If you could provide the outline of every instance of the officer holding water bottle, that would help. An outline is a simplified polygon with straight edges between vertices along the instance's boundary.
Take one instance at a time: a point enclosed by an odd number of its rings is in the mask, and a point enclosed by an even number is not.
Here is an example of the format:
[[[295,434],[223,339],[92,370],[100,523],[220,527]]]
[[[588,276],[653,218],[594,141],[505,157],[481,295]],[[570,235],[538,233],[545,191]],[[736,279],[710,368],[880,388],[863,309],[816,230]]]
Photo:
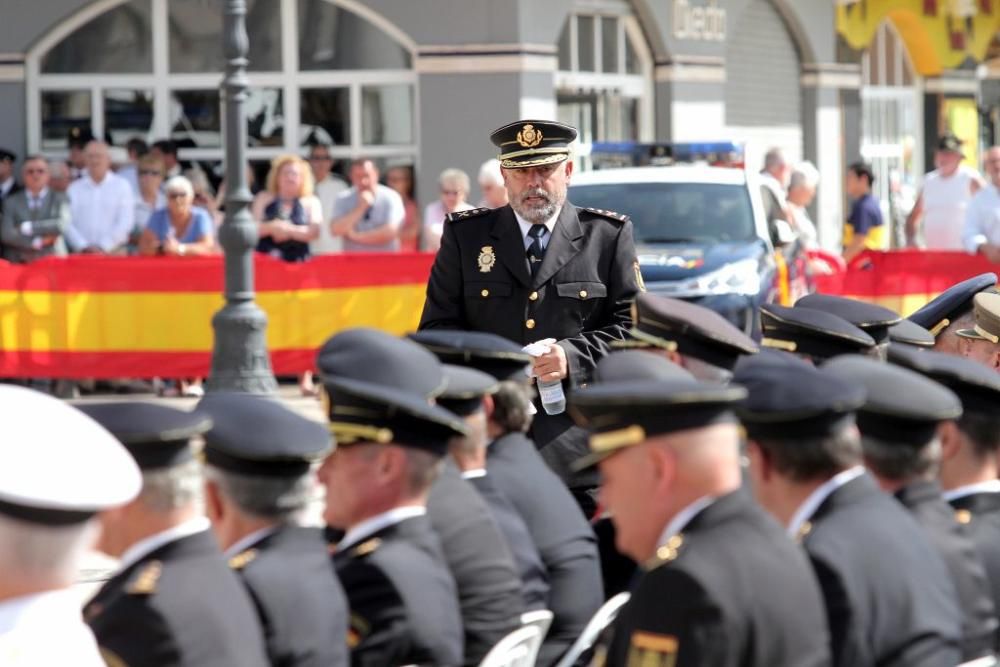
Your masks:
[[[561,123],[536,120],[522,120],[501,127],[492,133],[510,203],[498,209],[480,208],[448,215],[440,248],[430,276],[420,329],[460,329],[495,333],[524,346],[538,343],[527,350],[534,356],[531,371],[545,395],[545,406],[536,398],[537,414],[531,432],[547,461],[571,461],[587,452],[586,437],[573,437],[572,423],[558,394],[589,383],[596,364],[610,349],[610,342],[624,339],[631,324],[630,304],[642,286],[629,217],[615,212],[576,207],[567,201],[567,190],[573,171],[569,145],[577,138],[577,129]],[[568,482],[569,466],[555,470]],[[551,458],[545,454],[549,447],[561,450]]]

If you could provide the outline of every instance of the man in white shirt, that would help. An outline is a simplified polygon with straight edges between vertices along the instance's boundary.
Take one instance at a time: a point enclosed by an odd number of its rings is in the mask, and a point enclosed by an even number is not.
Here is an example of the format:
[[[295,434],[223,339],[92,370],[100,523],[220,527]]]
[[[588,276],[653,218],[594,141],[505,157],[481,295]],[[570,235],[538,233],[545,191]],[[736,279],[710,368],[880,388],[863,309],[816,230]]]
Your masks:
[[[1000,146],[995,146],[987,150],[985,157],[985,170],[990,182],[973,196],[966,211],[962,236],[963,247],[967,252],[983,254],[990,262],[1000,263],[1000,189]]]
[[[310,146],[308,160],[313,172],[315,184],[314,194],[319,198],[323,214],[323,223],[320,227],[320,234],[318,238],[310,243],[310,250],[313,255],[318,255],[336,253],[343,250],[343,241],[341,237],[332,235],[329,223],[334,215],[335,201],[337,196],[348,189],[347,182],[331,173],[334,162],[330,152],[330,145],[322,143],[315,143]]]
[[[962,143],[955,135],[949,133],[940,138],[935,156],[935,170],[925,176],[922,190],[906,221],[906,233],[908,246],[917,247],[922,225],[923,246],[931,250],[960,250],[963,246],[962,230],[969,201],[984,184],[981,176],[973,169],[961,164],[963,158]]]
[[[194,458],[190,440],[208,430],[212,422],[205,414],[186,412],[150,402],[90,403],[80,408],[126,445],[142,472],[142,491],[136,499],[122,507],[101,513],[100,550],[120,560],[118,572],[106,582],[84,609],[84,615],[110,664],[145,665],[246,665],[256,667],[267,665],[262,632],[251,599],[235,574],[228,568],[201,508],[202,479],[200,465]]]
[[[133,227],[134,217],[134,194],[128,181],[110,171],[111,161],[107,144],[100,141],[90,141],[85,150],[87,168],[85,174],[71,184],[68,190],[71,209],[71,221],[65,232],[65,237],[72,251],[93,254],[109,254],[117,251],[126,244]]]
[[[883,493],[863,467],[860,438],[854,412],[865,403],[865,388],[782,352],[774,353],[746,360],[737,371],[733,382],[745,386],[750,395],[738,410],[747,434],[751,486],[759,502],[786,527],[787,534],[801,543],[813,566],[825,599],[834,666],[881,665],[888,667],[925,667],[960,663],[961,617],[956,593],[945,564],[919,526],[898,501]]]
[[[20,387],[0,385],[0,402],[4,407],[4,438],[7,446],[0,475],[0,663],[8,667],[34,667],[44,665],[77,665],[89,667],[104,665],[93,635],[80,616],[78,599],[70,589],[77,577],[86,551],[92,547],[100,530],[95,513],[131,501],[140,490],[140,473],[124,448],[102,428],[70,405],[47,395]]]

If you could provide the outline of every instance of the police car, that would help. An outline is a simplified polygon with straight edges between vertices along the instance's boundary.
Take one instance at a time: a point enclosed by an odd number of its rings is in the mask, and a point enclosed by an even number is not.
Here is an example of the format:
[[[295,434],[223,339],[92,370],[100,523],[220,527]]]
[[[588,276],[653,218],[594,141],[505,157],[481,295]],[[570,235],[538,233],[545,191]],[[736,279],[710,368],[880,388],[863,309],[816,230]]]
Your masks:
[[[589,156],[596,169],[573,174],[568,198],[574,205],[623,212],[631,217],[642,276],[649,292],[691,301],[715,310],[752,336],[759,328],[757,310],[761,303],[781,300],[782,280],[787,280],[780,253],[774,253],[756,176],[742,168],[742,148],[736,144],[595,144]]]

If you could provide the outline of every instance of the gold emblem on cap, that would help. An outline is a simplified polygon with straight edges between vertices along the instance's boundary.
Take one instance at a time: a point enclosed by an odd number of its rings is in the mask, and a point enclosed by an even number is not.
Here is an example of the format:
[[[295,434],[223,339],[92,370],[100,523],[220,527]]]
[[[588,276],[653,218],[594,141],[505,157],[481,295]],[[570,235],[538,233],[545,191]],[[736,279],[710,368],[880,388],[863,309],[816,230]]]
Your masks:
[[[533,124],[526,124],[517,135],[517,141],[519,145],[525,148],[533,148],[539,145],[543,139],[543,135],[541,131],[534,128]]]
[[[483,246],[478,257],[478,265],[480,272],[487,273],[491,271],[496,262],[496,258],[494,250],[492,246]]]

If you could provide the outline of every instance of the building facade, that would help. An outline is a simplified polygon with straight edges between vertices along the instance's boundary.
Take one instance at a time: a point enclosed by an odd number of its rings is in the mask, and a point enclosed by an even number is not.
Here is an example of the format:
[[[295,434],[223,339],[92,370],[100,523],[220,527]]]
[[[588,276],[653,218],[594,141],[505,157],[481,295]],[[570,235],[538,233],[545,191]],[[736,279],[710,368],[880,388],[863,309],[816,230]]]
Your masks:
[[[939,59],[920,71],[903,55],[910,76],[892,80],[905,90],[865,92],[886,82],[872,79],[870,53],[884,24],[905,36],[889,35],[910,52],[928,46],[919,39],[921,24],[895,9],[880,13],[880,0],[516,0],[247,0],[251,93],[247,103],[251,160],[266,160],[318,140],[331,143],[336,157],[374,156],[384,164],[412,163],[416,168],[419,198],[426,203],[437,196],[436,176],[445,167],[460,167],[474,177],[480,163],[496,153],[487,138],[491,129],[517,118],[559,118],[580,128],[582,146],[598,140],[746,140],[749,164],[756,165],[767,148],[781,145],[793,159],[809,159],[819,167],[822,181],[814,211],[824,245],[837,246],[845,203],[841,187],[845,164],[866,151],[879,160],[900,134],[875,125],[893,113],[910,114],[914,174],[923,168],[931,96],[958,91],[975,102],[984,69]],[[34,0],[7,7],[0,29],[0,143],[20,152],[65,153],[68,129],[81,125],[119,146],[132,136],[177,139],[184,160],[221,160],[222,0]],[[914,12],[957,2],[914,0]],[[940,77],[924,77],[936,66],[945,71]]]

